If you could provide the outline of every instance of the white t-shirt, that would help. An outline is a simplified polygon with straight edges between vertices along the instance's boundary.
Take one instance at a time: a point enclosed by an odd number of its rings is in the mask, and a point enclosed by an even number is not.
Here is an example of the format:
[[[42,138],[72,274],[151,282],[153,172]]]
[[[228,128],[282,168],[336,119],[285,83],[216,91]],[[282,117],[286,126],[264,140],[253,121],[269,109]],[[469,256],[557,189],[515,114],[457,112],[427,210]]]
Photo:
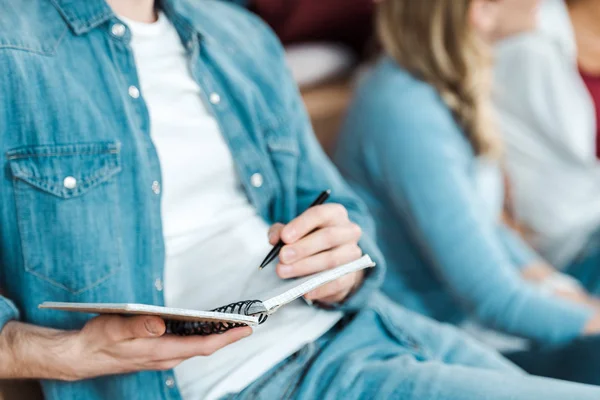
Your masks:
[[[273,266],[260,272],[257,267],[270,249],[267,239],[268,226],[248,200],[236,171],[232,156],[216,120],[205,105],[202,92],[190,73],[187,53],[175,29],[164,15],[160,14],[158,21],[151,24],[138,23],[122,18],[132,31],[132,47],[139,75],[141,94],[149,109],[151,124],[151,135],[161,162],[163,181],[162,215],[166,252],[164,295],[166,306],[207,310],[236,301],[256,298],[254,294],[273,287],[280,281]],[[341,317],[341,313],[324,311],[310,307],[301,299],[281,309],[254,331],[253,335],[208,357],[195,357],[174,368],[178,385],[185,399],[217,398],[229,392],[238,392],[307,343],[314,341],[332,327]]]

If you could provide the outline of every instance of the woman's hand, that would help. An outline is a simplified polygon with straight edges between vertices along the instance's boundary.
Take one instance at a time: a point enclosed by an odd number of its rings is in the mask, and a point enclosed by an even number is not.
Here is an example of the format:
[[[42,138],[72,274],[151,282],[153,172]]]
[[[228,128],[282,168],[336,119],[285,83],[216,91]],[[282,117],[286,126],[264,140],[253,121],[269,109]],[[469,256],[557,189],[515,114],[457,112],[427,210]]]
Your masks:
[[[347,210],[340,204],[326,204],[312,207],[286,225],[280,224],[274,224],[269,231],[269,242],[274,246],[281,238],[286,245],[282,249],[279,256],[280,262],[277,266],[277,272],[280,277],[285,279],[309,275],[333,268],[355,260],[361,257],[362,253],[358,243],[362,233],[360,227],[349,220]],[[363,270],[344,276],[309,293],[305,297],[310,300],[315,300],[326,303],[338,303],[343,301],[361,285],[364,277]]]

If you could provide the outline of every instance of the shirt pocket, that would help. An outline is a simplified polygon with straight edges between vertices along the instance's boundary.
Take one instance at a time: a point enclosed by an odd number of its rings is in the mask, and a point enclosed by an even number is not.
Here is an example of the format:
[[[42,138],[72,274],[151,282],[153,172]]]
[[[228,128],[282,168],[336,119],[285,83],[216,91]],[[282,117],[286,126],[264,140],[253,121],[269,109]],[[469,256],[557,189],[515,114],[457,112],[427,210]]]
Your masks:
[[[30,146],[8,151],[7,156],[13,181],[18,223],[20,233],[24,267],[27,272],[57,287],[74,294],[79,294],[100,284],[121,267],[122,250],[119,220],[117,175],[121,172],[120,159],[120,146],[118,142],[98,142],[77,144]]]

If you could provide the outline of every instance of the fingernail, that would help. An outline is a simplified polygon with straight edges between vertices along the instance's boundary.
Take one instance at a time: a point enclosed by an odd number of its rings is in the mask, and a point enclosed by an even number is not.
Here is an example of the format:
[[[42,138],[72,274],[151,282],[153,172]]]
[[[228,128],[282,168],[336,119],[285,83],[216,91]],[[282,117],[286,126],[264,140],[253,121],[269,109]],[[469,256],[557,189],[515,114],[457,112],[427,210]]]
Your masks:
[[[281,260],[288,263],[293,261],[293,259],[296,255],[296,253],[294,249],[290,248],[285,248],[281,251],[280,256]]]
[[[293,271],[293,267],[289,265],[281,265],[279,269],[279,271],[280,277],[285,278],[289,277],[291,276]]]
[[[253,329],[251,328],[245,331],[243,336],[241,337],[244,338],[251,336],[253,333]]]
[[[160,333],[160,329],[158,325],[153,321],[151,320],[146,320],[145,323],[145,327],[147,331],[153,335],[157,335]]]

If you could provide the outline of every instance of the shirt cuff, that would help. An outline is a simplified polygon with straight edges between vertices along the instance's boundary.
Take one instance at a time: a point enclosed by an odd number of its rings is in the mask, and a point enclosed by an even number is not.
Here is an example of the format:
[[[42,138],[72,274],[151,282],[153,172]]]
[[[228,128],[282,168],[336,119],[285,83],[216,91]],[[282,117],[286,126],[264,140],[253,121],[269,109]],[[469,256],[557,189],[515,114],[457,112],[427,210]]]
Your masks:
[[[366,269],[362,285],[342,303],[336,304],[324,304],[315,302],[315,304],[322,308],[332,310],[337,310],[350,313],[359,311],[367,304],[370,298],[381,286],[385,273],[385,265],[381,254],[372,239],[368,237],[363,237],[359,243],[364,254],[368,254],[376,263],[375,267]]]
[[[7,323],[12,320],[17,320],[20,318],[20,314],[17,308],[14,303],[3,296],[0,296],[0,332]]]

